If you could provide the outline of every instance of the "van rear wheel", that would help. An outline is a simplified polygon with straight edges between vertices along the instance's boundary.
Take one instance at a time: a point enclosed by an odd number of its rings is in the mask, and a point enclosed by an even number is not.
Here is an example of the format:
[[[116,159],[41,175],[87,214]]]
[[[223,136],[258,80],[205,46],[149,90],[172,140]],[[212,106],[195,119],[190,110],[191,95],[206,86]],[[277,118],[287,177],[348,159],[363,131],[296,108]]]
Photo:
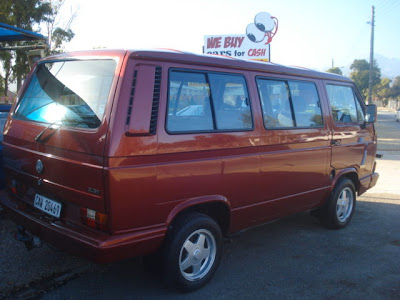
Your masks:
[[[188,292],[196,290],[206,284],[213,276],[220,262],[222,249],[222,235],[220,227],[213,219],[206,215],[198,213],[190,213],[179,220],[173,226],[167,240],[164,265],[164,278],[168,285],[184,292]]]
[[[337,183],[331,194],[327,204],[321,211],[320,218],[322,224],[331,229],[337,229],[344,228],[350,221],[354,213],[356,202],[356,195],[355,188],[353,183],[350,179],[346,178],[341,178]]]

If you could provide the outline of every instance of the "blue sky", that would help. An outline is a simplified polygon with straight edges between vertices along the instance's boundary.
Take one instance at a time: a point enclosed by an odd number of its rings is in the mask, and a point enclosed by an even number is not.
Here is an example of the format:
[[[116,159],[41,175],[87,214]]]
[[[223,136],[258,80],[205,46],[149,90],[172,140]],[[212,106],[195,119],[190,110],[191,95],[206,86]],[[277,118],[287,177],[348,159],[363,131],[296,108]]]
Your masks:
[[[67,46],[66,50],[76,50],[91,49],[95,47],[120,48],[170,48],[198,53],[202,51],[204,35],[233,34],[244,34],[248,24],[252,22],[258,12],[266,11],[279,19],[279,29],[271,45],[271,60],[277,63],[302,66],[322,70],[330,67],[334,58],[334,65],[339,67],[351,64],[354,59],[369,59],[370,27],[367,23],[371,18],[371,6],[375,5],[376,12],[375,43],[375,53],[390,58],[400,59],[400,0],[338,0],[334,1],[314,0],[304,0],[300,1],[288,0],[171,0],[130,1],[116,0],[111,1],[89,0],[66,0],[63,13],[68,14],[71,8],[79,6],[78,15],[71,27],[76,35],[72,42]]]

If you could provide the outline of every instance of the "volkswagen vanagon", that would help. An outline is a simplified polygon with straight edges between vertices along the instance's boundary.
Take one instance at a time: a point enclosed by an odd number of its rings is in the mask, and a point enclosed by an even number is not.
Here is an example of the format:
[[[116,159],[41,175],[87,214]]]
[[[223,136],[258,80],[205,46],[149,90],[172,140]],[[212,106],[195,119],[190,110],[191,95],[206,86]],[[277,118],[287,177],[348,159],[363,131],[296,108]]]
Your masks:
[[[342,76],[269,63],[168,51],[97,50],[58,55],[46,58],[37,63],[28,77],[8,118],[4,133],[4,154],[8,191],[0,200],[20,226],[17,236],[31,246],[43,241],[76,255],[83,256],[98,262],[109,262],[126,258],[160,253],[162,267],[168,284],[185,291],[197,289],[209,281],[220,262],[223,236],[294,213],[310,210],[314,212],[328,228],[344,228],[351,220],[356,204],[356,197],[375,185],[379,175],[375,172],[376,137],[374,125],[376,106],[365,105],[354,83]]]

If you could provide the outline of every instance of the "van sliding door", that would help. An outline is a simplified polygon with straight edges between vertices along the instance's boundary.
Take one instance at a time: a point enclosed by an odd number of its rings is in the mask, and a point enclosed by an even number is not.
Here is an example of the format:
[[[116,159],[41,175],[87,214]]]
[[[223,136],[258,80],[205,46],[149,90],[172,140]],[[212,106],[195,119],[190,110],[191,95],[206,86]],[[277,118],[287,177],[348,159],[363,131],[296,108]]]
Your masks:
[[[275,218],[291,212],[296,212],[310,208],[321,202],[325,197],[330,184],[328,171],[330,151],[328,126],[323,113],[324,108],[319,95],[318,82],[283,78],[271,78],[257,77],[257,84],[262,108],[265,131],[261,138],[262,150],[260,157],[260,170],[263,183],[264,201],[257,207],[260,217],[266,217]]]

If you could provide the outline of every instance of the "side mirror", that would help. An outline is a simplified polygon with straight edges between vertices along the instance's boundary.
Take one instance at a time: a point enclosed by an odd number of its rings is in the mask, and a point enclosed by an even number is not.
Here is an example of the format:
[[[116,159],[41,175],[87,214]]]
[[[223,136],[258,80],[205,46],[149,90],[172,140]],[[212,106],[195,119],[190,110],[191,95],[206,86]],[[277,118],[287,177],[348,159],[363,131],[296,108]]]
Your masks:
[[[32,50],[28,51],[27,55],[30,68],[32,68],[34,64],[40,60],[41,58],[45,57],[45,53],[43,49],[35,49],[37,50]]]
[[[371,104],[366,106],[365,119],[365,123],[374,123],[376,121],[377,115],[377,108],[375,104]]]

